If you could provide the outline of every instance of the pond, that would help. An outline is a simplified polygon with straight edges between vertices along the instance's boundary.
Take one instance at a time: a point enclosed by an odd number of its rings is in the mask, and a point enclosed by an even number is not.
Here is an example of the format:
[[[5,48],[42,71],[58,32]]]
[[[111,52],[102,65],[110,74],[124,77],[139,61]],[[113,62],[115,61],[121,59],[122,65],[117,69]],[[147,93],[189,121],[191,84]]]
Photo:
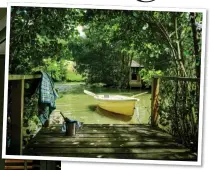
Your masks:
[[[134,90],[132,89],[121,90],[113,88],[97,87],[87,87],[83,84],[56,84],[55,86],[58,91],[60,96],[56,102],[56,107],[57,105],[56,111],[62,111],[65,116],[71,119],[77,120],[85,123],[92,124],[140,124],[138,123],[144,124],[148,124],[150,119],[151,105],[151,99],[150,101],[151,96],[150,92],[137,89]],[[121,95],[130,96],[141,93],[145,93],[145,94],[138,96],[139,102],[137,102],[135,111],[132,117],[125,116],[109,112],[97,107],[97,101],[93,97],[83,93],[84,88],[98,94],[116,94]]]

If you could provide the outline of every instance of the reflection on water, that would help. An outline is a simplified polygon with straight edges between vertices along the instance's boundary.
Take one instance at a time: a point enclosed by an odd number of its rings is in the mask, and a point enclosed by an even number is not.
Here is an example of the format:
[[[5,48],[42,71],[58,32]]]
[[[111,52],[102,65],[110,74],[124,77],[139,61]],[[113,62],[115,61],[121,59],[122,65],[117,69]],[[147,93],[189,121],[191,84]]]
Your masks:
[[[83,90],[86,89],[98,94],[114,94],[130,96],[144,92],[139,90],[122,90],[111,88],[105,88],[101,87],[95,88],[89,88],[82,85],[71,85],[65,84],[63,85],[56,85],[56,89],[57,88],[61,97],[56,101],[57,110],[62,111],[68,118],[77,120],[85,123],[96,124],[138,124],[136,123],[146,124],[149,122],[150,112],[150,100],[151,94],[149,93],[139,96],[140,101],[137,103],[135,112],[133,116],[131,117],[126,116],[109,112],[98,107],[97,106],[97,102],[94,98],[83,93]]]

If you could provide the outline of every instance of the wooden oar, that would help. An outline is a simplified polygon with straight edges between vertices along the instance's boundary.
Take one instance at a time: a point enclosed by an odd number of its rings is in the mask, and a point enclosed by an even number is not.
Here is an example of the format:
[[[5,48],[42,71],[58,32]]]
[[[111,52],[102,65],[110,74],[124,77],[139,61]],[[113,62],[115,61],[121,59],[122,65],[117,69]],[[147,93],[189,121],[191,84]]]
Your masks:
[[[94,97],[95,96],[96,96],[98,95],[94,93],[87,90],[84,90],[85,95],[86,94]]]
[[[137,94],[130,97],[137,97],[145,94],[149,92],[145,92],[143,93]]]
[[[64,116],[62,112],[60,110],[60,113],[65,121],[66,123],[70,120],[68,118]]]

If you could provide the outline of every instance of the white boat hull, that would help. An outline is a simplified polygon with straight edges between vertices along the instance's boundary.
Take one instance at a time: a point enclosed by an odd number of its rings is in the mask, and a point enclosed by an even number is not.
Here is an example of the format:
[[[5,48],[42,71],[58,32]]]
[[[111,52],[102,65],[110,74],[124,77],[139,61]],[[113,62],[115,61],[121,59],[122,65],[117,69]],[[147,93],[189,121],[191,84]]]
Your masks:
[[[103,109],[114,113],[130,116],[132,116],[134,113],[135,106],[138,99],[134,98],[127,97],[123,96],[102,95],[99,95],[94,98],[96,98],[98,102],[98,106]]]

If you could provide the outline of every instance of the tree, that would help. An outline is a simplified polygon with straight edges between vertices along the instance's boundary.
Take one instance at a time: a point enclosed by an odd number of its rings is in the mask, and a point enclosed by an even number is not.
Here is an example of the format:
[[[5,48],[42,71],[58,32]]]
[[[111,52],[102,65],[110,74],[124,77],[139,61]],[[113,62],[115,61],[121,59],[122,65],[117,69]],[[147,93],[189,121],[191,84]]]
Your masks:
[[[49,59],[53,60],[58,61],[62,58],[66,58],[70,57],[69,49],[67,51],[67,45],[66,41],[76,32],[75,27],[78,21],[72,18],[82,15],[80,10],[74,9],[51,8],[25,7],[13,7],[11,13],[11,25],[10,48],[10,73],[21,74],[27,73],[27,74],[31,73],[33,67],[38,67],[44,65],[44,59]]]

